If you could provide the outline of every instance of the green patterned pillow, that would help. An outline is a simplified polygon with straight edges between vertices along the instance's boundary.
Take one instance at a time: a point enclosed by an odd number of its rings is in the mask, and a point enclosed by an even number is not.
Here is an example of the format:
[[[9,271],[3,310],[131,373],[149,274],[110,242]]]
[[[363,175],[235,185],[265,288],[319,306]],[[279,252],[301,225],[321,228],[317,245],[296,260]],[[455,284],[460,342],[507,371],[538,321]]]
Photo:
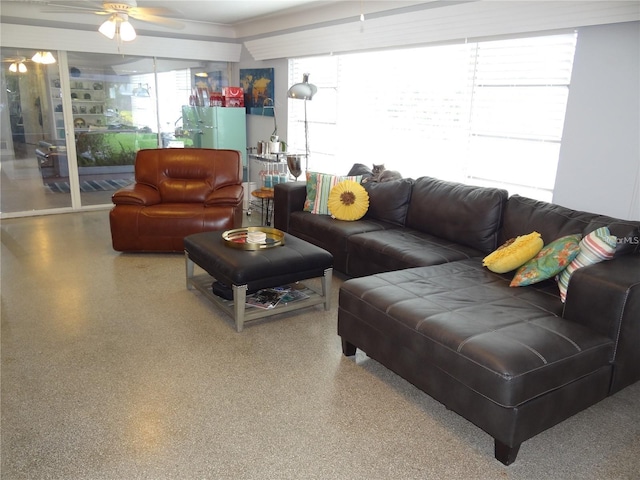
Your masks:
[[[330,215],[328,207],[328,202],[329,194],[332,188],[343,180],[350,180],[361,183],[362,175],[352,176],[339,176],[314,172],[307,172],[307,195],[303,210],[311,213],[325,215]]]
[[[581,234],[575,234],[562,237],[554,241],[542,248],[538,254],[519,268],[516,273],[510,284],[511,287],[525,286],[537,283],[554,277],[565,269],[580,251],[579,243],[581,239]]]

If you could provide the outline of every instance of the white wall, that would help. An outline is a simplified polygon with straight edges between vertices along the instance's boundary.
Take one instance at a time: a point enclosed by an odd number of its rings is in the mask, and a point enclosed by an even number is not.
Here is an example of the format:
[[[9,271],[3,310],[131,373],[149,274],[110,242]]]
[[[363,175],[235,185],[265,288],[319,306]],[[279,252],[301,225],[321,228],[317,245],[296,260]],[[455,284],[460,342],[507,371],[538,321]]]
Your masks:
[[[255,61],[244,47],[243,47],[238,67],[238,72],[234,72],[232,78],[237,82],[239,81],[239,69],[256,68],[274,68],[274,102],[276,110],[279,140],[287,141],[287,117],[288,101],[287,92],[289,87],[288,82],[288,61],[285,59],[281,59],[261,61]],[[247,114],[247,147],[255,147],[258,141],[268,141],[274,126],[273,117]]]
[[[585,27],[579,29],[576,51],[553,201],[567,207],[634,220],[640,219],[640,21],[619,24]]]

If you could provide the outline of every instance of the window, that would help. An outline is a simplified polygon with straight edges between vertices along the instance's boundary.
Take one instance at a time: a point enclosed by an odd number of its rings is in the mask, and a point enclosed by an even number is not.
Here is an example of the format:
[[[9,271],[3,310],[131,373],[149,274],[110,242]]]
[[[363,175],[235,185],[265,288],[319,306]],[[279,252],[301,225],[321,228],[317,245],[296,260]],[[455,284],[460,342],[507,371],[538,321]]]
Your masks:
[[[308,104],[310,169],[345,174],[353,163],[384,163],[388,169],[398,170],[406,177],[432,176],[466,183],[502,187],[514,193],[551,201],[557,165],[575,46],[576,33],[547,36],[310,58],[292,59],[289,66],[290,84],[301,81],[302,73],[310,73],[310,82],[318,86],[318,92]],[[304,102],[289,100],[289,145],[304,152]]]

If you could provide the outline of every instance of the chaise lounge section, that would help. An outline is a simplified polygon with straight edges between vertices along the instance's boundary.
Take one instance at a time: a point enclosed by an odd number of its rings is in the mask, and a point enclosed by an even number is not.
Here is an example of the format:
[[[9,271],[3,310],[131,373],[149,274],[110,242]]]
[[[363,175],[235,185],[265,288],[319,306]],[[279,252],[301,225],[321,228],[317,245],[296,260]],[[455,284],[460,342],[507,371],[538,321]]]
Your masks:
[[[338,330],[345,356],[353,356],[358,348],[494,437],[496,459],[507,465],[513,463],[523,442],[640,379],[640,251],[640,222],[627,221],[570,209],[516,195],[510,197],[502,190],[468,186],[425,177],[407,182],[411,187],[404,209],[396,209],[396,218],[381,215],[376,206],[404,203],[392,191],[403,192],[401,183],[369,189],[371,207],[363,219],[350,223],[301,211],[306,189],[303,182],[280,185],[275,189],[275,226],[330,250],[341,262],[334,261],[334,268],[350,277],[340,288]],[[509,239],[539,231],[545,244],[571,233],[584,236],[605,225],[618,241],[613,259],[579,269],[571,276],[564,304],[554,278],[524,287],[510,287],[513,273],[497,274],[483,266],[483,258]]]

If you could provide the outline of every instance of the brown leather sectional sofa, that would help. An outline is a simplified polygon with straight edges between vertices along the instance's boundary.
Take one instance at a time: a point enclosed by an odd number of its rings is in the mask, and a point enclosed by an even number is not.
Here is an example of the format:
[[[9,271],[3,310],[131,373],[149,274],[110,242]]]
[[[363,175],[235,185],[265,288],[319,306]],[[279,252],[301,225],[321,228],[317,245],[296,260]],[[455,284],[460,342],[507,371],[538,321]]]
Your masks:
[[[340,289],[338,328],[345,356],[353,356],[358,348],[491,435],[495,442],[495,457],[507,466],[516,459],[521,443],[640,379],[640,222],[627,221],[570,209],[516,195],[509,197],[504,190],[475,187],[425,177],[417,179],[369,185],[370,207],[366,216],[352,223],[302,211],[306,192],[304,182],[281,184],[275,188],[275,227],[329,250],[334,256],[334,269],[350,277]],[[525,287],[509,287],[513,273],[496,275],[482,266],[482,258],[510,238],[538,231],[546,244],[564,235],[589,232],[606,225],[619,241],[614,259],[577,270],[570,281],[565,304],[561,302],[557,284],[552,279]]]

